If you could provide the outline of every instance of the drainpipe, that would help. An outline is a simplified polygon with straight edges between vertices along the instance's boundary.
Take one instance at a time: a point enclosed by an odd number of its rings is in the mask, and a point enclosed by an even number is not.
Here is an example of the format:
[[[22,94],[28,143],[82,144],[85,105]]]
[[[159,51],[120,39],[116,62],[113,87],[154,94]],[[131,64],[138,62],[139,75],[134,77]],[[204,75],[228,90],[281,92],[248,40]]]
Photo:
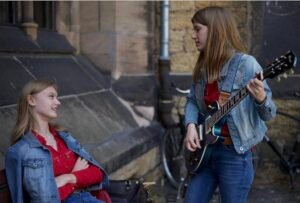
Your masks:
[[[159,88],[159,98],[158,111],[160,119],[164,127],[169,127],[175,123],[172,117],[172,110],[174,103],[172,96],[171,88],[170,73],[170,69],[169,46],[169,0],[165,0],[161,2],[161,16],[160,39],[160,54],[158,62],[158,76],[160,85]]]

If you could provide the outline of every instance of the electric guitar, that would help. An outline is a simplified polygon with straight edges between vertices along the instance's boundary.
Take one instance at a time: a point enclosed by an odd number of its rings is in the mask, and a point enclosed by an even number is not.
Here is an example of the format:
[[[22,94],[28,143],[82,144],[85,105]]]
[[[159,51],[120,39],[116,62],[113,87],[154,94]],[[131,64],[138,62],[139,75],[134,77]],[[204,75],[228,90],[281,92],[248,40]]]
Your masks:
[[[216,126],[217,123],[229,113],[231,109],[232,109],[244,99],[249,93],[246,87],[239,89],[237,93],[233,96],[222,106],[221,106],[216,102],[208,112],[204,117],[203,121],[198,123],[198,138],[200,142],[201,148],[197,148],[194,152],[185,149],[185,161],[186,167],[189,173],[194,173],[198,171],[198,169],[206,165],[209,160],[210,155],[212,151],[212,144],[216,143],[218,140],[223,138],[217,133],[219,131]],[[288,70],[292,70],[292,68],[296,66],[297,59],[295,55],[292,51],[288,51],[285,55],[280,56],[280,57],[275,59],[263,72],[263,79],[269,78],[273,78],[279,75],[284,73]],[[261,79],[258,74],[257,78]]]

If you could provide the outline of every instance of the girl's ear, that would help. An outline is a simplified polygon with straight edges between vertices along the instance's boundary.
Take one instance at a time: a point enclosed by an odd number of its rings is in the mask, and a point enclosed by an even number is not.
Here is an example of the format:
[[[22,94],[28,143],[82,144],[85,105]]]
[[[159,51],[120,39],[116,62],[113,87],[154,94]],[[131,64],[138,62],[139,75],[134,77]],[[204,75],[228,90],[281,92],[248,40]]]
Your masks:
[[[35,100],[33,96],[34,95],[28,95],[27,97],[27,101],[30,106],[35,106]]]

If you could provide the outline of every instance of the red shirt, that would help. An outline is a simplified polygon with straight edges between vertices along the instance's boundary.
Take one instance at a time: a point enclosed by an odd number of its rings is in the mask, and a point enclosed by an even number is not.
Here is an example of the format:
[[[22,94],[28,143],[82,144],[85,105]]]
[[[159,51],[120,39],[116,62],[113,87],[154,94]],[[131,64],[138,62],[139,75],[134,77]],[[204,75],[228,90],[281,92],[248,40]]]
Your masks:
[[[68,149],[68,148],[64,142],[53,128],[50,128],[50,131],[54,137],[56,141],[57,147],[57,151],[52,147],[46,144],[46,140],[42,136],[37,133],[33,131],[34,134],[40,142],[43,145],[48,148],[51,154],[53,166],[54,176],[56,177],[63,174],[68,174],[72,173],[76,177],[77,181],[76,184],[67,184],[59,188],[58,189],[60,196],[61,200],[64,200],[70,195],[77,189],[82,189],[94,184],[101,182],[103,179],[103,172],[99,168],[95,166],[90,163],[89,164],[88,168],[78,171],[72,172],[72,170],[78,157],[78,155]]]
[[[218,89],[218,84],[216,80],[214,83],[207,83],[205,88],[204,99],[205,103],[207,106],[213,103],[214,102],[219,100],[220,93]],[[229,137],[230,136],[227,123],[225,123],[221,128],[221,135],[225,137]]]

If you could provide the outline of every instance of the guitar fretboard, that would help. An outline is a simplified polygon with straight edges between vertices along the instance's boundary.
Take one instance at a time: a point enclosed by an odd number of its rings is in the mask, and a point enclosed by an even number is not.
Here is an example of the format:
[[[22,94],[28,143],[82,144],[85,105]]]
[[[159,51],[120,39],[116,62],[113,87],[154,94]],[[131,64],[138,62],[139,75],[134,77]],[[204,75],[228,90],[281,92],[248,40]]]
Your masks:
[[[219,121],[233,108],[246,97],[249,93],[246,87],[243,87],[231,98],[216,112],[213,114],[212,114],[210,118],[206,120],[205,125],[205,129],[210,129]]]

